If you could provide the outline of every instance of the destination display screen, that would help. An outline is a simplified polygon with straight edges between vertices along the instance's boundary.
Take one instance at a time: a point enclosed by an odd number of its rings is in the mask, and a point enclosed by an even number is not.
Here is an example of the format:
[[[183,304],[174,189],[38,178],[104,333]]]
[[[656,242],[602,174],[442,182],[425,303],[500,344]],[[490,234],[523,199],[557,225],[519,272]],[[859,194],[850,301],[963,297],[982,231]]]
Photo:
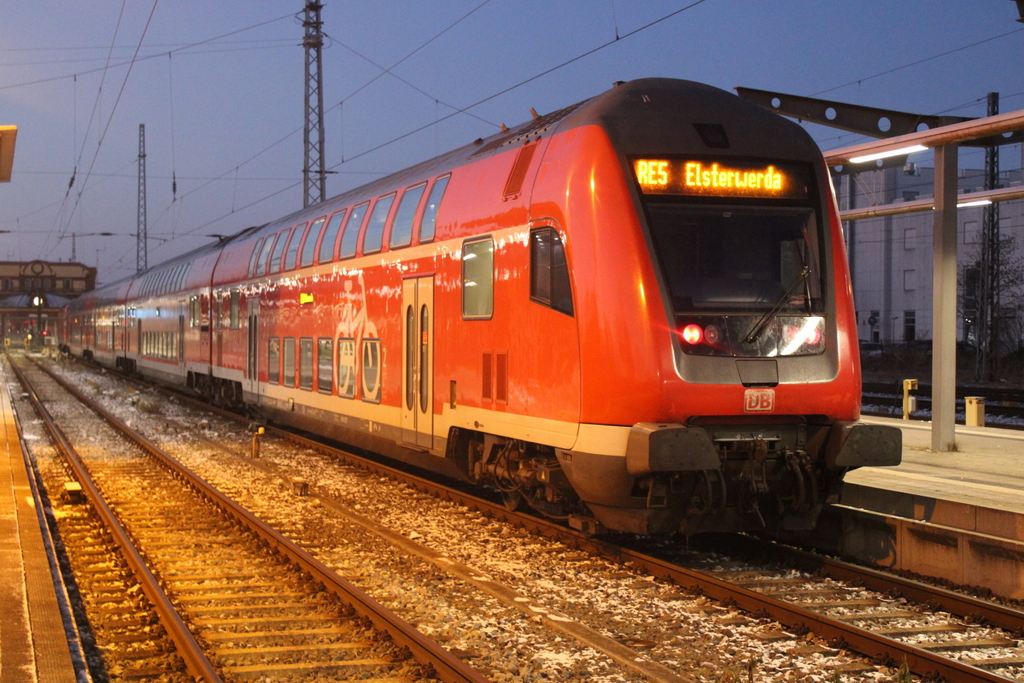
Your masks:
[[[809,168],[798,164],[770,163],[753,163],[731,160],[711,160],[642,158],[633,160],[633,169],[642,192],[646,195],[672,195],[718,197],[804,199],[810,196]]]

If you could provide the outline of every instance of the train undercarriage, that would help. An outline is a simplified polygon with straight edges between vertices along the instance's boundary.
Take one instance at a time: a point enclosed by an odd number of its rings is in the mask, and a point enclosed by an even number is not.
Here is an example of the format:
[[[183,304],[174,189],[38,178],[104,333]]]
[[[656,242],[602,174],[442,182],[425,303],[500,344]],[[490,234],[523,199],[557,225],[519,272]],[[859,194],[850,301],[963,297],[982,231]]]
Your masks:
[[[587,456],[468,430],[452,430],[447,457],[473,482],[497,489],[509,508],[528,506],[547,517],[564,521],[582,529],[595,532],[605,528],[654,534],[789,530],[795,531],[813,528],[823,504],[837,496],[845,472],[854,466],[887,464],[900,453],[899,432],[870,425],[840,422],[831,424],[745,425],[690,427],[676,426],[668,448],[655,446],[656,453],[642,465],[618,457],[620,472],[610,472],[607,467],[578,467]],[[647,434],[649,424],[633,428]]]

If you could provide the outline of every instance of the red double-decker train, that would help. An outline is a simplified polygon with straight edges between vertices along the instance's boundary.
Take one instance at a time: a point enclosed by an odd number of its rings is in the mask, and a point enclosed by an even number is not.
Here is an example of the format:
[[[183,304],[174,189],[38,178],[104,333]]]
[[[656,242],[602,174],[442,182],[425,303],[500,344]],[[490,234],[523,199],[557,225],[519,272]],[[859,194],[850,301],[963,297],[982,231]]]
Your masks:
[[[247,408],[275,420],[498,489],[510,506],[525,504],[582,528],[658,533],[809,527],[849,468],[900,462],[900,431],[858,422],[861,384],[854,310],[841,226],[823,156],[803,128],[721,90],[688,81],[643,78],[601,94],[195,251],[80,297],[64,312],[62,348],[96,362],[191,390],[223,405]]]

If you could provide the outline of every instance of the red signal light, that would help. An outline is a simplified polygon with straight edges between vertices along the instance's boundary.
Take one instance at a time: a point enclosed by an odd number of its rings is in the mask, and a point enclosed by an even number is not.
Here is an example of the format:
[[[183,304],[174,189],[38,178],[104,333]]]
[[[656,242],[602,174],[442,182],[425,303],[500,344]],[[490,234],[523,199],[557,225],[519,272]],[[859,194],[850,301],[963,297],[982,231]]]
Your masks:
[[[684,327],[681,333],[683,340],[692,345],[699,344],[703,336],[703,332],[700,326],[693,324],[689,324]]]

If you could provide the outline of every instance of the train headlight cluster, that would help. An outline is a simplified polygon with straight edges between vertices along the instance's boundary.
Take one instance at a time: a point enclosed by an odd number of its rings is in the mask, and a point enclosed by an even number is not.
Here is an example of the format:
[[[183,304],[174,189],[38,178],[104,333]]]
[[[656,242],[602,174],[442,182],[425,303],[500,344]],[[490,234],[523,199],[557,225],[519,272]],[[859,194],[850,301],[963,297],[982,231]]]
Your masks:
[[[758,318],[750,315],[708,316],[702,320],[683,320],[677,329],[684,351],[688,354],[745,357],[774,357],[815,355],[824,351],[825,318],[818,316],[777,316],[767,327],[760,339],[752,344],[745,343],[744,339]]]

